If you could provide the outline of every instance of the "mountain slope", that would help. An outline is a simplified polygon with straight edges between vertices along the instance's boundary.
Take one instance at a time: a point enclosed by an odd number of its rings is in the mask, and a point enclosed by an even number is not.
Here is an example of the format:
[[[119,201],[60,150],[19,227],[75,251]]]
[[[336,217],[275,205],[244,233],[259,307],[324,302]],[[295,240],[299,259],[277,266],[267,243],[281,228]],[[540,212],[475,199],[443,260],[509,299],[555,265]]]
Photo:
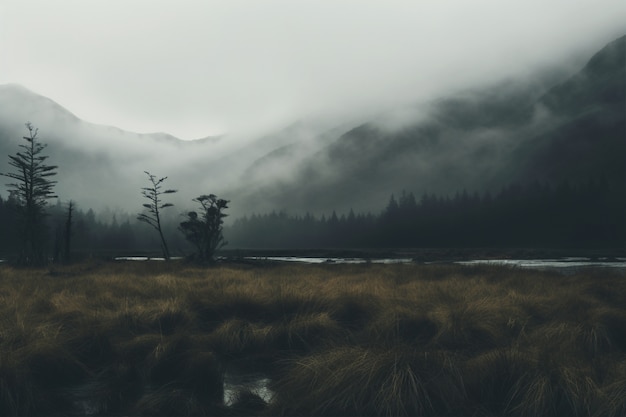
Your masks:
[[[49,156],[49,164],[59,165],[55,192],[63,200],[74,199],[82,208],[94,208],[97,212],[107,208],[133,212],[141,208],[140,188],[146,186],[146,170],[158,176],[168,176],[168,187],[180,190],[170,198],[182,211],[194,205],[190,200],[202,194],[213,193],[238,202],[242,193],[255,186],[257,178],[267,182],[273,179],[263,161],[263,156],[286,146],[301,148],[300,158],[304,159],[341,134],[322,137],[319,132],[333,129],[336,125],[319,122],[299,122],[278,131],[255,138],[247,138],[247,143],[227,137],[209,137],[193,141],[183,141],[165,133],[142,134],[124,131],[115,127],[98,125],[83,121],[57,103],[18,85],[0,85],[0,156],[17,153],[25,132],[24,124],[29,121],[39,129],[39,139],[48,146],[44,153]],[[8,158],[0,158],[0,173],[9,171]],[[231,213],[242,214],[248,207],[236,204]],[[7,198],[5,182],[0,179],[0,196]],[[280,176],[286,172],[282,168]]]
[[[0,155],[15,154],[25,132],[24,124],[29,121],[39,130],[39,139],[48,146],[44,153],[49,156],[49,164],[59,165],[56,192],[64,200],[75,199],[81,206],[97,209],[105,207],[131,209],[130,201],[137,200],[138,190],[146,184],[144,170],[152,171],[157,175],[165,175],[197,160],[198,147],[211,149],[215,143],[210,141],[186,142],[164,133],[142,134],[124,131],[114,127],[91,124],[80,119],[57,103],[17,85],[0,85]],[[0,173],[9,171],[8,158],[0,158]],[[5,181],[0,181],[0,194],[6,196],[4,185]]]
[[[624,85],[626,70],[626,37],[622,37],[603,48],[574,76],[545,91],[514,83],[498,85],[489,89],[469,92],[438,101],[429,107],[415,107],[407,121],[393,125],[385,116],[352,129],[320,152],[303,162],[291,181],[267,184],[251,195],[249,199],[265,198],[273,201],[275,206],[304,211],[317,211],[383,208],[390,194],[404,189],[418,193],[453,193],[460,190],[496,190],[509,183],[536,181],[554,183],[564,180],[579,182],[604,175],[617,187],[623,186],[626,149],[626,97]]]
[[[603,176],[618,189],[626,190],[626,35],[609,44],[591,58],[586,66],[576,75],[551,89],[538,102],[549,109],[555,121],[549,130],[521,144],[515,152],[515,158],[519,160],[518,177],[526,179],[544,179],[552,182],[566,180],[577,182],[584,181],[592,177]]]

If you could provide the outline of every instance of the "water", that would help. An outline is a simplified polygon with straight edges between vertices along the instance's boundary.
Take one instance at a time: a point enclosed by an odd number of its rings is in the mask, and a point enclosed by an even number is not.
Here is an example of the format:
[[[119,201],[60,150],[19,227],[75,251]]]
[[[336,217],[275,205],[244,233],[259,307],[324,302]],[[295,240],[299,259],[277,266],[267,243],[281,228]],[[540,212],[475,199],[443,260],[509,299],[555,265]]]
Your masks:
[[[224,376],[224,404],[228,406],[233,405],[236,400],[237,393],[242,390],[248,390],[257,395],[267,403],[271,401],[275,393],[269,388],[271,381],[266,375],[254,373],[250,374],[226,372]]]
[[[265,375],[260,373],[226,372],[224,376],[224,393],[223,400],[225,406],[232,406],[236,401],[238,393],[243,390],[249,391],[259,396],[264,402],[268,403],[272,400],[274,393],[269,387],[272,380]],[[90,416],[106,413],[107,408],[105,399],[101,398],[101,393],[107,391],[106,386],[100,381],[93,380],[81,385],[65,388],[65,395],[73,404],[73,413],[71,414]],[[150,386],[146,384],[143,388],[146,392],[150,391]]]
[[[498,265],[521,268],[536,269],[577,269],[594,267],[599,268],[609,268],[626,271],[626,258],[621,257],[615,258],[601,258],[595,259],[584,257],[567,257],[551,259],[479,259],[463,261],[450,261],[449,263],[464,265]],[[318,257],[280,256],[250,256],[243,259],[249,260],[314,264],[408,264],[416,262],[411,258],[368,258]],[[164,261],[165,259],[161,257],[133,256],[114,257],[115,261]],[[184,259],[181,257],[171,257],[172,260]],[[428,265],[442,262],[423,262]],[[0,259],[0,264],[7,261]]]
[[[511,267],[534,269],[577,269],[595,267],[620,269],[626,271],[626,258],[616,258],[612,259],[604,258],[594,259],[583,257],[565,257],[567,258],[549,259],[480,259],[464,261],[450,261],[449,263],[464,265],[499,265]],[[380,264],[407,264],[415,262],[410,258],[383,258],[377,259],[355,258],[335,258],[315,257],[275,256],[273,257],[247,257],[244,259],[255,260],[263,260],[279,262],[291,262],[313,264],[363,264],[367,263]],[[424,262],[427,264],[436,264],[442,262]]]
[[[367,263],[384,264],[403,264],[412,263],[414,259],[408,258],[382,258],[378,259],[364,258],[350,258],[328,257],[315,257],[277,256],[260,257],[255,256],[253,257],[246,257],[243,259],[252,260],[258,260],[282,262],[290,262],[314,264],[363,264]]]
[[[564,258],[560,259],[505,259],[483,260],[457,261],[456,264],[469,265],[478,265],[482,264],[491,265],[499,265],[523,268],[538,269],[571,268],[583,268],[594,267],[611,268],[626,269],[626,258],[618,258],[615,260],[602,259],[598,260],[592,260],[589,258]]]
[[[115,257],[114,260],[119,261],[165,261],[165,258],[161,257],[157,257],[137,256],[124,256],[122,257]],[[169,259],[174,260],[180,260],[184,258],[182,257],[172,257]]]

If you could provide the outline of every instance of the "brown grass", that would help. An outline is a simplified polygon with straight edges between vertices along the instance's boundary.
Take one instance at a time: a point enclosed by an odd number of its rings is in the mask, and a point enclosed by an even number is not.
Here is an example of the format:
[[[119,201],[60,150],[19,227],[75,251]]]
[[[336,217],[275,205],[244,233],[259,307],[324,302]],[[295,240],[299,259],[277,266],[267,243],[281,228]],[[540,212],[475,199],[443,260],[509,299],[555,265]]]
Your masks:
[[[259,268],[233,265],[199,268],[182,263],[93,263],[41,269],[19,269],[0,265],[0,415],[82,414],[201,415],[222,414],[357,415],[624,415],[626,386],[626,281],[623,275],[600,270],[565,276],[553,273],[494,267],[439,265],[283,265]],[[223,376],[230,363],[243,361],[252,373],[270,374],[275,395],[265,406],[259,396],[242,388],[229,408],[223,402]]]

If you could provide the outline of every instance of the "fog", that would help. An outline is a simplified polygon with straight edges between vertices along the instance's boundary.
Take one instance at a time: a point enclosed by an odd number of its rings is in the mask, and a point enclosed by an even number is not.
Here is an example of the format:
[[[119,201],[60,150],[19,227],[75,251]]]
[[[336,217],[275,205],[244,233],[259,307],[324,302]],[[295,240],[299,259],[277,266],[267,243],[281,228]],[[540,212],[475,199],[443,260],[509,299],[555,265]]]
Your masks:
[[[62,201],[73,199],[84,209],[134,212],[141,204],[140,188],[147,185],[144,171],[169,177],[167,187],[181,190],[171,197],[179,212],[193,205],[189,199],[208,192],[233,200],[232,217],[281,209],[316,212],[381,209],[392,192],[441,193],[495,186],[484,179],[504,172],[514,144],[556,121],[546,108],[534,107],[532,118],[519,125],[477,120],[495,114],[513,98],[525,105],[581,69],[590,56],[625,31],[626,5],[623,1],[428,2],[326,1],[201,2],[113,1],[107,2],[4,0],[0,8],[0,148],[6,155],[16,150],[28,120],[40,129],[40,138],[47,143],[51,163],[59,165],[57,193]],[[404,130],[424,142],[404,150]],[[414,135],[436,124],[437,144],[429,146],[429,133]],[[349,133],[364,123],[374,132],[360,136]],[[7,170],[7,159],[0,160],[0,173]],[[387,146],[381,138],[394,137],[394,144]],[[2,180],[0,197],[8,193]],[[477,125],[463,124],[475,116]],[[385,162],[384,151],[394,157]]]
[[[4,0],[0,6],[0,83],[18,83],[58,102],[82,119],[135,132],[165,132],[186,140],[228,133],[228,141],[241,143],[308,117],[358,118],[417,101],[426,101],[458,89],[507,78],[515,78],[581,58],[622,33],[626,19],[626,5],[622,0],[484,1],[459,2],[445,1],[276,1],[127,1],[87,2],[75,0]]]

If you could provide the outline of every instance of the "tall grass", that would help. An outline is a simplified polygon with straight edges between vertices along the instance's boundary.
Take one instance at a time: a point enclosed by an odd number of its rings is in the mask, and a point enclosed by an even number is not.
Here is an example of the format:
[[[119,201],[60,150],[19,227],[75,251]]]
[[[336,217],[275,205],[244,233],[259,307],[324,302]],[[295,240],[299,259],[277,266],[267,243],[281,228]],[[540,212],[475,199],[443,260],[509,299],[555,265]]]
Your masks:
[[[569,276],[493,266],[413,265],[288,265],[257,267],[233,264],[201,269],[182,263],[92,263],[42,269],[19,269],[0,265],[0,415],[94,414],[179,415],[542,415],[624,415],[626,411],[626,281],[624,275],[596,269]],[[244,363],[244,371],[270,376],[275,394],[269,404],[243,386],[232,405],[224,405],[224,373],[236,363]]]
[[[278,394],[270,409],[272,413],[288,415],[352,415],[356,416],[369,415],[440,415],[462,410],[456,408],[464,402],[465,394],[462,380],[453,355],[440,352],[420,352],[406,347],[391,349],[369,348],[351,346],[334,348],[296,360],[294,364],[275,386]]]

